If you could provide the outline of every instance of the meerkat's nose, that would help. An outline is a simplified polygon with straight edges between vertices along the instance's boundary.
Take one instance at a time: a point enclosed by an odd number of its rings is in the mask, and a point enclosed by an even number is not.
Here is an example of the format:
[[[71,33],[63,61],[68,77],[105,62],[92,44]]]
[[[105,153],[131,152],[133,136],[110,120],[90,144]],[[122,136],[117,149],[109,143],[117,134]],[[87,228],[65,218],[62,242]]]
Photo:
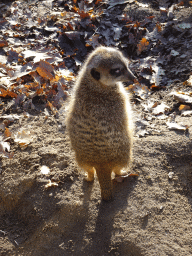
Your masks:
[[[129,80],[135,82],[133,81],[138,79],[137,78],[128,68],[127,70],[127,75]]]

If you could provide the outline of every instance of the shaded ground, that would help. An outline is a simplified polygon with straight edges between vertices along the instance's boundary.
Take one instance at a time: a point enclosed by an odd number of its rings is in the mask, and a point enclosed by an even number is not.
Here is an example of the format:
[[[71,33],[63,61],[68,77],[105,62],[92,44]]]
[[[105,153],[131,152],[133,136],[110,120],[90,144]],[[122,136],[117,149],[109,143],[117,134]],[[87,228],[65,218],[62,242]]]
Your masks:
[[[148,255],[192,255],[192,211],[192,116],[182,116],[179,110],[180,104],[169,93],[179,90],[187,93],[191,93],[191,86],[184,83],[190,76],[192,61],[192,49],[187,45],[191,43],[191,28],[179,33],[169,19],[161,15],[157,5],[153,4],[146,8],[132,3],[111,9],[111,13],[123,12],[134,13],[138,20],[150,15],[155,15],[157,19],[168,24],[164,32],[164,39],[158,48],[154,48],[149,52],[142,53],[141,61],[149,55],[157,56],[161,47],[162,66],[165,70],[161,83],[162,88],[151,93],[147,99],[141,99],[137,94],[133,94],[132,99],[136,129],[134,148],[134,159],[132,172],[140,174],[138,178],[129,177],[121,183],[114,182],[114,201],[106,203],[101,201],[99,184],[96,178],[93,184],[88,184],[76,164],[65,131],[65,110],[62,106],[56,115],[31,109],[27,111],[31,115],[15,110],[11,110],[5,114],[16,113],[20,115],[18,120],[10,123],[9,130],[13,136],[21,127],[31,132],[34,140],[24,149],[11,138],[9,140],[14,157],[9,159],[2,156],[0,166],[0,255],[32,255],[36,256],[69,255],[88,255],[92,256],[109,255],[135,256]],[[192,25],[191,14],[192,9],[186,2],[184,7],[174,12],[174,18]],[[145,109],[144,105],[149,105],[148,101],[164,103],[170,107],[165,115],[153,115],[152,110]],[[184,131],[168,129],[167,122],[175,118],[176,123],[182,123],[188,127]],[[135,55],[131,64],[132,69],[136,74],[138,69],[139,57]],[[49,175],[41,174],[40,169],[44,165],[50,168]],[[163,5],[170,7],[174,1],[158,1]],[[172,56],[170,53],[172,49],[179,52],[179,56]],[[138,1],[144,5],[150,1]],[[48,187],[49,180],[55,183]],[[173,43],[177,37],[180,43]],[[182,54],[187,54],[183,59]],[[187,104],[191,108],[191,103]]]

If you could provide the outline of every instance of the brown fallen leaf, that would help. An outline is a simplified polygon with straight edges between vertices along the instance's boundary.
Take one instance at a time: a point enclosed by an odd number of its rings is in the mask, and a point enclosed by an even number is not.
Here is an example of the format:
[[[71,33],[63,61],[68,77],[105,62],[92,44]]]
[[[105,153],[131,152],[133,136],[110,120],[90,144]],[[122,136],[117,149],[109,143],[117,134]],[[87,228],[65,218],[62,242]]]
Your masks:
[[[47,103],[47,107],[52,111],[54,115],[57,113],[57,109],[54,107],[52,103],[48,101]]]
[[[150,88],[152,91],[156,91],[161,89],[161,87],[157,85],[154,83],[153,83]]]
[[[137,50],[137,54],[139,54],[143,51],[146,50],[148,45],[149,45],[149,43],[146,38],[142,38],[142,39],[138,45],[137,44],[138,49]]]
[[[11,133],[7,127],[6,127],[4,132],[4,136],[7,138],[11,137]]]
[[[96,0],[95,5],[97,5],[101,2],[103,1],[101,0]]]
[[[5,47],[3,46],[8,46],[8,45],[7,41],[3,40],[0,40],[0,48]]]
[[[84,10],[80,11],[80,9],[78,12],[80,16],[81,19],[82,17],[82,19],[90,17],[90,14],[83,11]]]
[[[183,85],[188,86],[192,86],[192,75],[190,75],[188,80],[184,81],[183,84]]]
[[[159,103],[155,102],[152,107],[153,108],[157,107],[158,104]]]
[[[158,32],[161,32],[162,28],[160,24],[158,23],[157,22],[156,27]]]
[[[0,90],[0,97],[7,98],[16,98],[17,96],[17,94],[9,90],[4,90],[2,87]]]
[[[181,104],[179,107],[179,111],[190,110],[191,109],[189,105],[185,105]]]
[[[41,60],[39,63],[39,65],[36,69],[36,70],[40,76],[46,79],[52,80],[53,78],[54,80],[53,70],[54,70],[52,65],[49,62]]]
[[[183,6],[184,5],[184,1],[182,1],[176,5],[180,6]]]

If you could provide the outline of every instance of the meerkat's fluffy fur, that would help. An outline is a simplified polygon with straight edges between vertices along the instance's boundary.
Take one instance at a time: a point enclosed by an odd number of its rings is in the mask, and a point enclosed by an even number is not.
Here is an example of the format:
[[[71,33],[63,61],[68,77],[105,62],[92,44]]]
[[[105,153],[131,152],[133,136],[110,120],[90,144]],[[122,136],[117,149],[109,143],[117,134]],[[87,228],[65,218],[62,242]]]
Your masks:
[[[128,67],[128,61],[119,50],[111,47],[98,47],[88,57],[80,71],[74,87],[74,92],[70,102],[66,120],[66,123],[72,147],[74,149],[78,165],[86,171],[88,181],[93,181],[95,169],[101,188],[101,195],[103,200],[110,200],[112,197],[112,185],[111,174],[113,171],[116,175],[120,175],[122,168],[128,168],[130,165],[132,152],[133,130],[132,113],[128,95],[123,86],[122,82],[136,79]]]

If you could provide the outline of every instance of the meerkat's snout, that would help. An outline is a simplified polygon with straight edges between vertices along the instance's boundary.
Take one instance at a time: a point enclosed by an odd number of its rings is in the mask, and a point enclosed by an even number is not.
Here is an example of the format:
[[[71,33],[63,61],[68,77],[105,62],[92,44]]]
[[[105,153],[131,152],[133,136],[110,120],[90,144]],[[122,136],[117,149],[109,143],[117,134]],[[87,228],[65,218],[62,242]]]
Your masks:
[[[112,67],[110,70],[110,74],[115,82],[116,78],[117,80],[126,82],[127,81],[133,81],[137,78],[134,75],[126,65],[124,66],[125,65],[118,67]]]
[[[133,82],[137,79],[135,75],[133,74],[129,68],[128,67],[126,73],[128,80],[129,80]]]

